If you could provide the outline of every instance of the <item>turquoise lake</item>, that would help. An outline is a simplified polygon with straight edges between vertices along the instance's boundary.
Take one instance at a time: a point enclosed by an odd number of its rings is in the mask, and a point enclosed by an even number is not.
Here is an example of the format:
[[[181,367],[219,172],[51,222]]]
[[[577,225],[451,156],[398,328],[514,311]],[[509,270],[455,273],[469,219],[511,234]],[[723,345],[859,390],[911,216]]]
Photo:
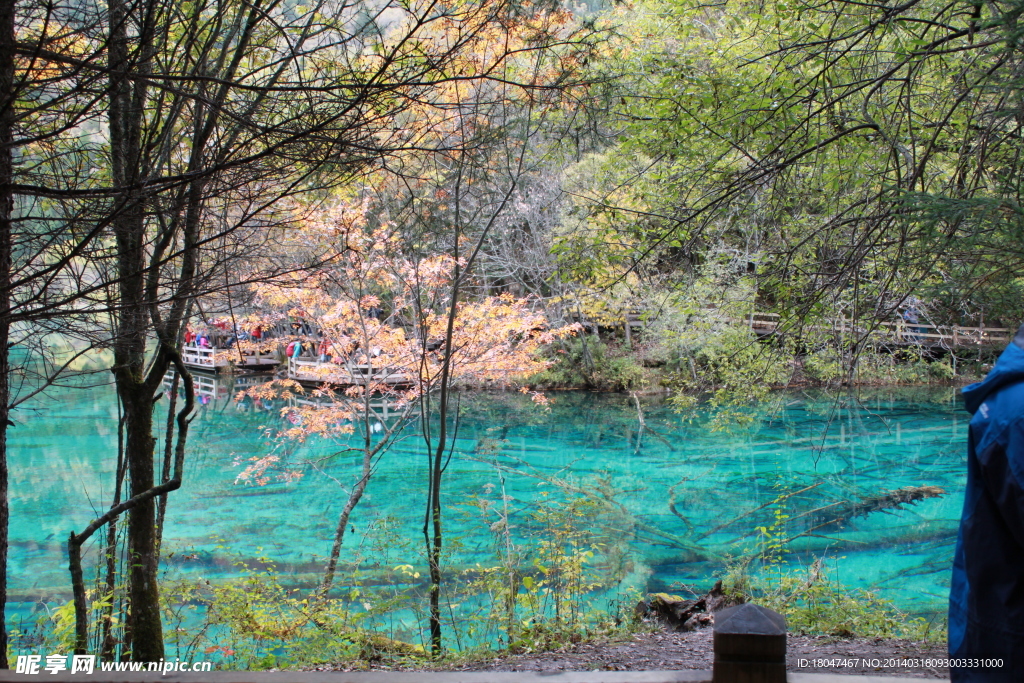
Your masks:
[[[640,399],[640,414],[631,396],[551,392],[549,409],[538,408],[523,394],[465,394],[457,441],[444,479],[447,527],[456,548],[448,562],[454,569],[495,562],[492,510],[481,513],[480,500],[507,507],[516,539],[535,538],[542,532],[530,515],[536,500],[564,500],[583,491],[607,496],[616,512],[593,519],[594,528],[620,545],[632,583],[647,590],[706,590],[723,570],[722,562],[693,556],[694,546],[716,557],[756,552],[759,526],[770,527],[780,513],[789,517],[772,532],[783,539],[807,532],[792,543],[788,563],[804,567],[816,557],[830,557],[834,578],[846,584],[876,590],[906,611],[935,616],[943,611],[964,486],[967,419],[953,388],[864,390],[855,395],[787,393],[751,412],[749,423],[711,432],[708,415],[682,416],[658,399]],[[354,455],[321,462],[319,471],[305,464],[339,448],[323,442],[274,446],[267,436],[286,425],[277,406],[269,410],[234,402],[234,378],[204,379],[206,400],[193,421],[183,488],[170,496],[164,540],[169,572],[220,580],[236,573],[235,561],[267,557],[295,585],[311,585],[329,552],[338,515],[358,466]],[[60,391],[19,410],[10,433],[11,521],[9,612],[25,614],[41,603],[65,602],[70,594],[65,545],[69,532],[81,529],[110,503],[116,456],[117,413],[112,387]],[[380,460],[365,498],[353,515],[341,559],[422,566],[422,525],[427,462],[422,443],[412,427]],[[898,488],[940,486],[945,494],[896,509],[867,512],[855,504]],[[281,460],[265,487],[235,481],[250,459],[274,450]],[[292,483],[275,478],[286,471],[303,475]],[[85,561],[95,566],[96,547],[90,548]]]

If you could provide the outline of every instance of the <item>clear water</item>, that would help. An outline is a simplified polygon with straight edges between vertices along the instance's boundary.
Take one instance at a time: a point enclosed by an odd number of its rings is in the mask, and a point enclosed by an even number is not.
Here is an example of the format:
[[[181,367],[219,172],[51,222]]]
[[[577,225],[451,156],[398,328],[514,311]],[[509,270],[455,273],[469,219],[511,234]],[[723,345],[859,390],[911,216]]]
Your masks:
[[[552,394],[550,410],[540,409],[519,393],[464,396],[457,444],[445,477],[448,529],[460,546],[449,562],[456,567],[495,562],[493,537],[471,504],[474,495],[496,501],[503,476],[515,533],[522,537],[537,531],[529,516],[534,501],[554,493],[553,479],[593,491],[603,484],[620,510],[593,522],[628,548],[633,580],[649,590],[671,590],[684,583],[705,590],[723,569],[721,555],[751,553],[757,546],[757,526],[771,526],[776,508],[790,517],[775,533],[787,537],[826,521],[823,512],[803,516],[805,512],[907,486],[940,486],[945,496],[848,519],[845,525],[823,526],[794,542],[788,560],[796,565],[825,554],[836,558],[837,578],[846,584],[875,589],[911,613],[936,613],[943,610],[964,482],[966,419],[952,389],[863,391],[858,398],[789,393],[753,412],[751,423],[723,432],[709,432],[707,415],[688,420],[657,400],[642,401],[643,429],[631,397],[572,392]],[[311,585],[328,554],[346,486],[354,479],[358,461],[350,455],[323,462],[323,474],[300,463],[336,451],[338,446],[319,442],[279,449],[282,469],[303,471],[302,479],[259,486],[235,482],[248,458],[265,454],[272,448],[265,434],[284,425],[277,411],[241,410],[232,400],[235,381],[228,377],[211,386],[192,428],[184,486],[170,497],[165,544],[176,571],[216,579],[233,575],[235,559],[265,557],[277,562],[286,579]],[[11,507],[10,610],[24,612],[41,602],[66,601],[70,595],[65,545],[69,532],[81,529],[110,502],[115,464],[117,415],[111,387],[61,391],[20,410],[10,433]],[[365,499],[354,514],[341,561],[370,552],[372,524],[388,517],[397,536],[420,548],[426,462],[422,442],[412,431],[381,458]],[[419,551],[405,549],[386,560],[423,566]],[[684,548],[690,543],[715,555],[702,561]],[[810,488],[778,505],[770,505],[778,496]],[[94,547],[85,562],[96,562]]]

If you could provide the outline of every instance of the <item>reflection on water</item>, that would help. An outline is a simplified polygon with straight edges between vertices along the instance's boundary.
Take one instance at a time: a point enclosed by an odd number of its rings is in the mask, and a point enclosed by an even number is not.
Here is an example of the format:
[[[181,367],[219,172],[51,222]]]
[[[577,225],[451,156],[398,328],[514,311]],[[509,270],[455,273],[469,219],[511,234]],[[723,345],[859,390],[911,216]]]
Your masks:
[[[839,581],[878,589],[912,612],[942,609],[962,499],[967,415],[957,406],[954,389],[863,391],[857,399],[790,392],[753,412],[751,422],[728,432],[708,432],[707,417],[688,420],[653,399],[643,404],[643,421],[628,396],[557,392],[546,411],[519,394],[466,395],[454,454],[445,476],[445,501],[454,508],[475,496],[491,496],[503,478],[514,532],[529,533],[531,504],[558,482],[609,503],[595,524],[627,546],[634,577],[644,579],[649,590],[667,590],[680,583],[705,587],[728,559],[755,551],[761,526],[770,527],[779,509],[789,517],[773,531],[778,538],[792,538],[790,561],[803,562],[822,555],[836,556]],[[177,569],[215,579],[233,573],[232,557],[268,557],[297,582],[312,582],[329,550],[336,520],[357,467],[358,456],[324,442],[272,446],[267,435],[284,425],[283,404],[233,400],[246,378],[202,378],[198,414],[191,427],[184,486],[170,496],[165,544]],[[22,604],[69,597],[64,544],[70,531],[79,530],[109,504],[117,452],[115,395],[110,387],[58,393],[20,412],[11,434],[11,602]],[[421,440],[410,430],[380,461],[366,497],[354,514],[343,554],[366,553],[373,541],[366,533],[374,521],[392,517],[415,548],[420,544],[426,462]],[[492,537],[469,513],[453,511],[447,517],[451,536],[461,536],[454,566],[492,561]],[[250,459],[266,456],[273,449],[279,473],[302,471],[301,480],[273,479],[263,487],[235,481]],[[882,493],[940,486],[946,493],[895,509]],[[316,459],[320,472],[304,463]]]

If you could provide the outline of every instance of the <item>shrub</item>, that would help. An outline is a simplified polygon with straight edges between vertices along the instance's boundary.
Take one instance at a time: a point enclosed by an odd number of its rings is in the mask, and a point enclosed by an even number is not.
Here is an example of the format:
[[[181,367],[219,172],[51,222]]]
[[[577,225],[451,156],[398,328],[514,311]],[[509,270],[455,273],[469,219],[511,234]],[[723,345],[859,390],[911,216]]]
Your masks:
[[[785,570],[778,564],[770,563],[759,575],[752,577],[741,570],[733,570],[725,579],[726,589],[746,599],[785,615],[788,629],[792,633],[832,635],[839,637],[898,637],[919,640],[943,641],[946,635],[944,622],[937,627],[933,623],[922,617],[911,617],[901,611],[891,602],[868,590],[851,588],[833,579],[824,560],[819,557],[804,571]]]
[[[194,659],[204,655],[219,667],[246,670],[318,665],[348,660],[378,659],[382,656],[413,657],[424,655],[422,648],[376,631],[374,622],[380,615],[401,609],[404,597],[393,588],[372,589],[364,586],[358,569],[352,577],[352,585],[336,597],[318,596],[308,589],[286,587],[276,566],[264,558],[258,568],[237,562],[242,577],[215,583],[204,579],[169,582],[162,594],[170,627],[168,638],[182,659]],[[404,566],[381,570],[382,583],[400,584],[406,580]]]
[[[582,388],[606,391],[626,391],[640,387],[644,382],[644,370],[632,354],[624,354],[600,341],[596,335],[583,335],[568,339],[549,350],[554,362],[550,368],[530,378],[529,384],[542,387],[557,388]]]
[[[862,353],[857,359],[856,371],[854,375],[854,382],[858,384],[921,384],[931,382],[950,381],[955,375],[952,366],[948,360],[933,361],[925,360],[916,354]],[[846,381],[848,377],[848,365],[843,360],[838,350],[827,348],[809,354],[803,358],[803,370],[808,379],[824,384],[832,384]]]

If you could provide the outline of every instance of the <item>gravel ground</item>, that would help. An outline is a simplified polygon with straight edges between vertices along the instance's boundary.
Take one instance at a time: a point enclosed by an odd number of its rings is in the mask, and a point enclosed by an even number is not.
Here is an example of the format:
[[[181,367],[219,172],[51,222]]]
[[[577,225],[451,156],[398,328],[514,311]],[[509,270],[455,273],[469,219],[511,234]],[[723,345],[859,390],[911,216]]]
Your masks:
[[[410,667],[430,670],[491,671],[677,670],[686,669],[709,670],[713,667],[712,628],[689,632],[660,632],[636,634],[626,640],[584,643],[559,651],[536,654],[504,655],[456,666],[440,667]],[[918,678],[949,678],[946,667],[929,667],[927,659],[941,659],[947,657],[944,643],[916,642],[894,639],[838,639],[833,637],[789,635],[787,642],[789,671],[810,673],[870,674]],[[372,668],[403,669],[408,667],[378,664]],[[912,660],[909,666],[899,660]]]

